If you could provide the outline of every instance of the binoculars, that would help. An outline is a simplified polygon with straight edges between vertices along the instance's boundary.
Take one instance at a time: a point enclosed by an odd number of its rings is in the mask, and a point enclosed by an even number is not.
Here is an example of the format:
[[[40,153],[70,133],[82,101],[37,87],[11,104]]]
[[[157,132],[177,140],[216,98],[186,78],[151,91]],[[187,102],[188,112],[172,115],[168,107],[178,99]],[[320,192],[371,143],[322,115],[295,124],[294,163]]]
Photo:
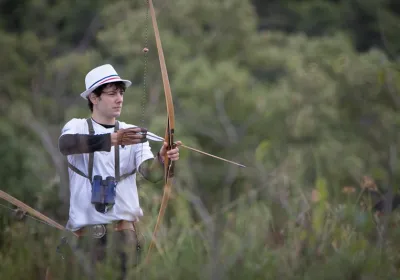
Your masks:
[[[114,177],[108,176],[104,181],[100,175],[96,175],[93,179],[92,184],[92,192],[91,203],[94,204],[95,208],[98,212],[105,213],[111,209],[115,203],[116,189],[117,182]]]

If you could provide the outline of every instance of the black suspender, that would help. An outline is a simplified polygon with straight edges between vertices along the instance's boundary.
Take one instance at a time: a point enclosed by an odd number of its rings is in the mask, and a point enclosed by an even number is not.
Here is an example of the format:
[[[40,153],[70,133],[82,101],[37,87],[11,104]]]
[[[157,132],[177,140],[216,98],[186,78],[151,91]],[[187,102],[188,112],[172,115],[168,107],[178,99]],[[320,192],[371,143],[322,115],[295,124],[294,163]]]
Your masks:
[[[94,157],[94,153],[90,153],[89,155],[88,172],[88,178],[92,184],[93,173]],[[88,126],[89,130],[89,135],[94,135],[95,133],[93,126],[93,124],[90,118],[88,118],[87,121]]]
[[[118,183],[120,180],[120,168],[119,151],[119,145],[117,145],[114,147],[115,155],[115,178]],[[118,131],[119,127],[119,123],[120,122],[116,121],[115,128],[114,132]]]
[[[136,173],[136,168],[132,171],[121,176],[120,175],[120,170],[119,149],[119,145],[114,146],[115,154],[115,176],[116,182],[119,182],[132,175]],[[92,184],[93,173],[94,157],[94,153],[90,153],[89,155],[88,170],[88,175],[86,175],[80,170],[68,162],[68,167],[75,172],[80,175],[88,179]],[[95,133],[91,119],[92,118],[88,118],[87,121],[88,126],[89,130],[89,135],[94,135]],[[120,122],[116,121],[114,132],[117,132],[119,129],[119,123]]]

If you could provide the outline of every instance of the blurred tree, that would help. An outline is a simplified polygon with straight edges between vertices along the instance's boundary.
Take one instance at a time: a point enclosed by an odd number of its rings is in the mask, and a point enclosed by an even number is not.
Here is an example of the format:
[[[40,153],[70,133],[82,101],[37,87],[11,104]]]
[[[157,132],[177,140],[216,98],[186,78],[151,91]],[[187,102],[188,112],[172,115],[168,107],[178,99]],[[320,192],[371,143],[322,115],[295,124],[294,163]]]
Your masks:
[[[339,30],[345,31],[350,35],[357,50],[363,52],[375,47],[380,48],[393,58],[398,59],[400,48],[400,41],[396,35],[397,27],[400,23],[400,7],[397,0],[386,0],[382,1],[370,0],[361,1],[353,0],[323,0],[301,1],[286,0],[282,1],[267,1],[253,0],[252,3],[256,6],[257,13],[260,18],[259,28],[262,30],[277,30],[292,33],[304,32],[308,35],[313,36],[329,35]]]

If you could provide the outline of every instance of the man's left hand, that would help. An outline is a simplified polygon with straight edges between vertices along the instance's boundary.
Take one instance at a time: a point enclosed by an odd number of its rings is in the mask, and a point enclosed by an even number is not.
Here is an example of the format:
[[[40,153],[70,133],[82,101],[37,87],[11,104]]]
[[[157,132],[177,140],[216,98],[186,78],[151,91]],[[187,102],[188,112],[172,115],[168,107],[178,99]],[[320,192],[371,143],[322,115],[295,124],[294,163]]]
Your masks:
[[[168,144],[169,143],[165,142],[164,143],[160,150],[160,154],[159,152],[161,158],[164,158],[165,154],[167,154],[169,159],[173,161],[177,161],[179,158],[179,149],[178,147],[183,144],[182,143],[181,141],[177,141],[176,143],[175,141],[175,147],[172,149],[168,151],[167,150]]]

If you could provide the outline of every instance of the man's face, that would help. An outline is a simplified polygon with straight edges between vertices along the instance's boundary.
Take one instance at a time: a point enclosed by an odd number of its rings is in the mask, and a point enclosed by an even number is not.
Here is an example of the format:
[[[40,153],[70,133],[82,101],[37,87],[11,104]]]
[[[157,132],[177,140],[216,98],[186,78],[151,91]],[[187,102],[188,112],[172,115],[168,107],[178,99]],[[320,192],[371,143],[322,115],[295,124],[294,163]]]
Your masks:
[[[118,87],[113,84],[108,84],[103,90],[100,97],[95,97],[95,102],[92,101],[94,105],[94,109],[100,114],[107,118],[111,118],[120,116],[122,108],[124,90]]]

